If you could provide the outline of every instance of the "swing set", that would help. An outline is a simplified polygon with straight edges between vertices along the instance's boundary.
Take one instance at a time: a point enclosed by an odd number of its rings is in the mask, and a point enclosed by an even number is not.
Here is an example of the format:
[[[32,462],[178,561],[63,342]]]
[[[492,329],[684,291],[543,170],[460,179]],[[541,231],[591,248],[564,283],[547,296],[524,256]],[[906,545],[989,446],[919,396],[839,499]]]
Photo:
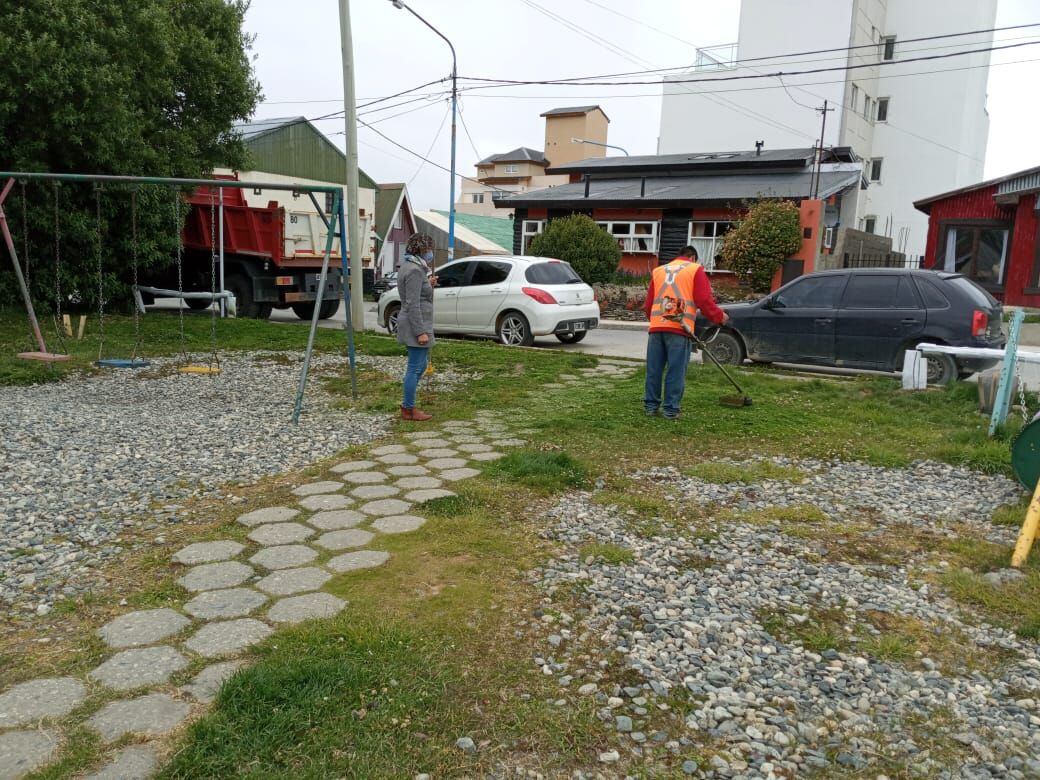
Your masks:
[[[232,180],[15,172],[0,172],[0,181],[7,180],[0,190],[0,227],[15,274],[28,318],[35,349],[17,354],[19,358],[50,363],[68,361],[70,356],[61,336],[62,324],[60,186],[63,182],[92,184],[94,189],[94,211],[93,258],[97,274],[99,351],[95,365],[104,368],[138,369],[150,365],[149,361],[141,357],[140,317],[144,310],[142,292],[179,299],[178,314],[181,360],[177,370],[186,374],[216,375],[221,372],[217,342],[217,302],[221,311],[232,310],[233,298],[226,290],[218,290],[218,253],[216,230],[216,201],[223,188],[277,190],[308,194],[328,231],[303,365],[297,389],[292,418],[294,425],[299,421],[334,239],[340,238],[343,278],[349,278],[345,233],[345,211],[341,187],[290,183],[244,182]],[[134,343],[129,357],[105,357],[105,311],[104,269],[102,237],[102,199],[107,184],[129,191],[130,207],[132,292],[135,300],[133,309]],[[29,286],[29,254],[26,181],[51,182],[54,190],[54,239],[55,325],[62,352],[49,351],[40,327]],[[139,281],[138,197],[140,186],[155,185],[168,187],[172,194],[172,216],[177,245],[177,291],[140,286]],[[183,279],[182,210],[182,190],[207,187],[210,194],[211,261],[209,292],[185,292]],[[207,364],[191,363],[187,352],[183,300],[209,300],[210,316],[210,355]],[[16,183],[20,185],[22,212],[24,275],[4,206]],[[352,394],[356,398],[356,356],[348,284],[343,284],[343,291],[346,313],[346,330]],[[332,194],[333,205],[328,219],[318,206],[315,192]]]

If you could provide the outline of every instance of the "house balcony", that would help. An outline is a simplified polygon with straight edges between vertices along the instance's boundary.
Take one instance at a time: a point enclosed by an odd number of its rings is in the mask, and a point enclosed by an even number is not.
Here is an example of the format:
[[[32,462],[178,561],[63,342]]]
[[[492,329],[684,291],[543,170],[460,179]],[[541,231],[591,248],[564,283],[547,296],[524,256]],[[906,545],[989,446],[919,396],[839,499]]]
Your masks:
[[[708,71],[734,69],[736,65],[738,43],[733,43],[725,44],[696,49],[696,56],[693,68],[694,71]]]

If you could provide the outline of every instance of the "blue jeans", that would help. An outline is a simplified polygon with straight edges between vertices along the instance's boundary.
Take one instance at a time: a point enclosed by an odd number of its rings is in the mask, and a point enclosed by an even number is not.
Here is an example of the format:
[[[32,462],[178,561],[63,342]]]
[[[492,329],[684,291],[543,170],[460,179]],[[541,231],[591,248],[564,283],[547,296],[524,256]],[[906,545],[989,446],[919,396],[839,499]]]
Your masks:
[[[661,388],[664,381],[664,391],[663,414],[667,417],[674,417],[679,414],[681,401],[684,395],[686,375],[692,348],[692,342],[688,337],[676,333],[657,332],[648,334],[646,377],[644,401],[647,412],[656,412],[662,405]]]
[[[403,395],[402,408],[411,409],[415,408],[417,387],[426,370],[429,358],[430,349],[426,347],[408,347],[407,348],[407,363],[403,383]]]

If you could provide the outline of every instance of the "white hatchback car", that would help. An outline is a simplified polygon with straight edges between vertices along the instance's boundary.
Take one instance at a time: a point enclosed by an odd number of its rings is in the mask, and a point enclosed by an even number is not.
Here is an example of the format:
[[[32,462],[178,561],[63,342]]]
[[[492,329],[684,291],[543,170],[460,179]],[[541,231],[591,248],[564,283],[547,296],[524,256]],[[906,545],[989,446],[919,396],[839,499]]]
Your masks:
[[[535,337],[553,334],[563,343],[574,343],[582,340],[588,331],[599,326],[600,311],[593,291],[565,261],[542,257],[483,255],[457,260],[436,269],[437,284],[434,291],[434,332],[493,336],[506,345],[531,346]],[[383,294],[378,301],[378,319],[390,333],[395,333],[401,305],[399,290],[395,288]]]

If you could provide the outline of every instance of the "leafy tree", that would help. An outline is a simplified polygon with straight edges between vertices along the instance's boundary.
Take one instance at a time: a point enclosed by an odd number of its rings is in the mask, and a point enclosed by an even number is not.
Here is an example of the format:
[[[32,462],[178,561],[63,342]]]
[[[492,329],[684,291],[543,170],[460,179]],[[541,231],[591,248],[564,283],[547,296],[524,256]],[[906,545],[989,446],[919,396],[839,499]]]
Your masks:
[[[96,173],[198,178],[219,166],[244,167],[247,151],[231,129],[234,122],[250,117],[261,94],[250,63],[251,37],[241,31],[248,0],[21,0],[0,5],[0,171]],[[130,193],[126,186],[105,186],[98,192],[101,216],[99,224],[94,189],[90,184],[31,183],[13,190],[5,206],[20,254],[28,244],[33,298],[54,305],[53,255],[55,210],[61,221],[62,291],[84,306],[96,307],[98,293],[96,246],[100,243],[105,297],[110,303],[126,295],[131,253]],[[143,267],[170,264],[180,233],[171,190],[149,185],[138,190],[139,259]],[[5,250],[0,253],[0,303],[18,296],[9,262]],[[23,206],[28,231],[22,230]]]
[[[785,259],[800,249],[802,240],[798,207],[792,202],[765,198],[749,206],[743,217],[724,237],[721,253],[724,266],[735,273],[741,281],[757,292],[765,292],[770,289],[772,278]]]
[[[616,240],[586,215],[574,214],[549,221],[544,231],[532,239],[529,250],[532,255],[556,258],[568,262],[587,284],[610,281],[622,256]]]

